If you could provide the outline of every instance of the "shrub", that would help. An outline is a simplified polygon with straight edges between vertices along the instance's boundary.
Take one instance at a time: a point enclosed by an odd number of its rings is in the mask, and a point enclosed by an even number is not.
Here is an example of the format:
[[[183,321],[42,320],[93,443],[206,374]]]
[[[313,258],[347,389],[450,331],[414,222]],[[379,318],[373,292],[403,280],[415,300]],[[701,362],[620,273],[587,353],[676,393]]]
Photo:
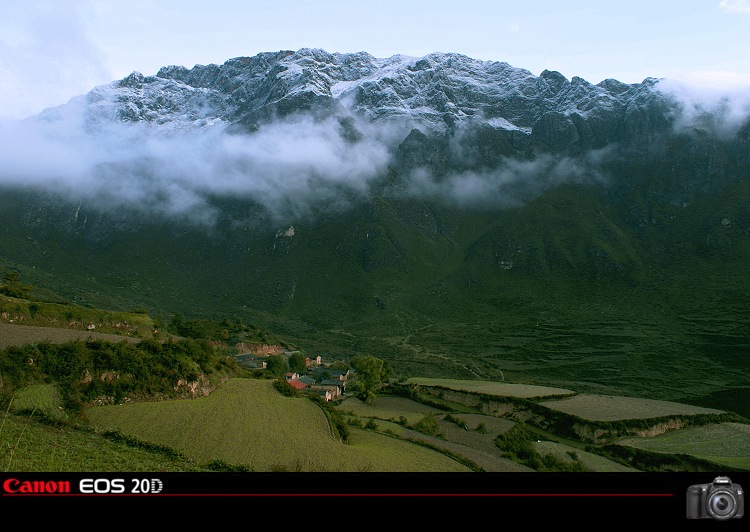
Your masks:
[[[422,418],[422,419],[412,426],[413,429],[418,431],[424,434],[434,436],[438,434],[439,428],[436,420],[433,415],[429,415]]]
[[[273,384],[276,390],[283,395],[287,397],[297,397],[300,395],[297,389],[292,386],[285,380],[276,380]]]

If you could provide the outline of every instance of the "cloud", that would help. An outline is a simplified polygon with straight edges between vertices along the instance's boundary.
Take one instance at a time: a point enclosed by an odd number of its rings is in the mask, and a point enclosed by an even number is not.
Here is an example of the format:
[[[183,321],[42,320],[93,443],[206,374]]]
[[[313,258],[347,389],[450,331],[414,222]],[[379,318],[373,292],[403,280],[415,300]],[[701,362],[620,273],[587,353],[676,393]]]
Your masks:
[[[665,79],[659,81],[657,89],[677,99],[681,106],[680,115],[676,117],[675,124],[676,129],[681,130],[688,128],[701,128],[727,138],[737,134],[740,128],[744,126],[750,118],[750,79],[733,78],[737,83],[730,86],[724,83],[716,83],[715,75],[695,78],[688,82]]]
[[[750,0],[721,0],[719,5],[721,10],[731,13],[750,14]]]
[[[85,100],[81,99],[36,119],[0,122],[0,185],[31,188],[54,192],[103,210],[127,209],[163,216],[177,216],[210,225],[217,217],[216,203],[230,198],[252,201],[265,216],[278,220],[308,216],[320,210],[332,211],[347,208],[368,195],[370,182],[385,172],[395,144],[403,133],[366,123],[356,124],[362,140],[352,140],[347,129],[336,119],[316,120],[309,116],[294,116],[268,124],[249,134],[229,134],[223,124],[191,130],[162,132],[156,127],[141,123],[100,123],[95,135],[86,129]]]
[[[31,120],[0,122],[0,185],[53,192],[89,208],[126,215],[143,214],[185,220],[210,227],[220,218],[222,202],[238,200],[252,206],[246,217],[285,223],[326,213],[345,211],[370,199],[373,186],[379,187],[398,147],[409,132],[408,124],[377,125],[363,120],[354,124],[359,136],[351,137],[352,124],[344,127],[338,118],[316,119],[308,115],[295,115],[269,123],[251,133],[229,134],[225,124],[193,129],[164,131],[146,123],[98,122],[95,135],[87,127],[85,97]],[[542,156],[532,160],[503,159],[492,169],[459,171],[438,178],[425,169],[415,169],[406,176],[406,196],[443,201],[462,207],[494,209],[520,205],[561,183],[600,183],[608,181],[601,168],[609,156],[609,150],[598,150],[579,158]]]
[[[408,177],[408,194],[415,197],[436,199],[446,201],[458,206],[485,209],[494,209],[520,206],[540,195],[545,191],[562,184],[573,183],[583,184],[606,183],[609,179],[603,168],[605,163],[613,157],[616,150],[613,145],[603,149],[591,151],[580,157],[562,157],[551,155],[542,155],[530,160],[524,159],[504,158],[495,169],[479,171],[468,170],[452,173],[444,177],[437,177],[425,168],[417,168]]]

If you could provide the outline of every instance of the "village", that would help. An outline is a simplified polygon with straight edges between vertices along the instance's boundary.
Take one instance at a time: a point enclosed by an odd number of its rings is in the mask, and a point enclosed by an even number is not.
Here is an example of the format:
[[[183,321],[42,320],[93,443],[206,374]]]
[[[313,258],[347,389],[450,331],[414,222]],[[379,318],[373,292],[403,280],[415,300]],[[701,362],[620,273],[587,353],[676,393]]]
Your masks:
[[[341,398],[346,392],[347,381],[352,377],[354,370],[350,369],[333,369],[330,364],[324,364],[322,356],[304,356],[305,369],[301,371],[288,371],[283,374],[287,383],[297,390],[305,394],[317,396],[325,402],[334,401]],[[256,370],[267,370],[270,357],[282,357],[286,359],[288,366],[288,360],[294,353],[280,349],[276,350],[265,349],[258,352],[245,352],[235,355],[235,359],[244,367]]]

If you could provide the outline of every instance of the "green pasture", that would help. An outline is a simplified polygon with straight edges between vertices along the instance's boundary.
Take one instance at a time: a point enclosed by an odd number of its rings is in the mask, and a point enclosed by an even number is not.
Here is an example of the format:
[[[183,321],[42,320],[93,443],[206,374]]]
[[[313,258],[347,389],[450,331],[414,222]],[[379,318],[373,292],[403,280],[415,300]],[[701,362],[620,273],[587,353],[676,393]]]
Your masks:
[[[297,471],[344,472],[385,471],[467,471],[466,467],[438,453],[386,436],[353,430],[347,445],[333,436],[329,423],[321,408],[306,398],[283,397],[274,389],[271,380],[231,379],[207,397],[193,399],[89,408],[86,414],[91,425],[101,430],[115,429],[123,434],[176,449],[199,461],[222,460],[227,463],[244,466],[256,471]]]
[[[407,384],[441,387],[461,391],[479,393],[487,395],[505,396],[525,398],[566,395],[570,395],[575,393],[574,391],[567,389],[533,385],[508,383],[504,382],[449,379],[437,378],[432,378],[412,377],[407,380]]]
[[[75,429],[71,426],[63,425],[55,426],[38,423],[29,416],[19,416],[6,412],[0,415],[0,471],[9,472],[90,472],[155,471],[176,472],[207,471],[207,468],[180,458],[168,457],[162,454],[113,441],[89,431]]]
[[[697,427],[693,427],[667,432],[657,436],[646,438],[627,438],[620,440],[619,444],[655,452],[674,454],[687,454],[731,467],[750,471],[750,425],[737,423],[722,423]]]
[[[720,410],[689,405],[668,401],[656,400],[633,397],[587,394],[583,394],[558,400],[542,402],[541,404],[551,409],[592,421],[610,421],[632,419],[644,419],[677,415],[722,414]]]
[[[61,399],[58,391],[56,385],[50,384],[36,384],[17,390],[10,402],[9,406],[12,412],[33,412],[41,414],[53,419],[64,419],[68,417],[63,411],[61,404]]]

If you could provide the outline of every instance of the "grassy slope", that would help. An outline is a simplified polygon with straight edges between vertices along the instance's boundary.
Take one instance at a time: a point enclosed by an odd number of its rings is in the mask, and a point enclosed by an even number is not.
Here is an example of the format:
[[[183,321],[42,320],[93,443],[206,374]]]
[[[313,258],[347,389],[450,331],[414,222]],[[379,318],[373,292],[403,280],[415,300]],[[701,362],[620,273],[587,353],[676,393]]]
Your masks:
[[[102,429],[116,429],[125,434],[179,449],[199,460],[221,459],[228,463],[243,465],[257,471],[465,471],[465,467],[439,454],[383,436],[356,433],[348,446],[332,437],[328,422],[321,410],[306,398],[283,398],[274,390],[270,381],[235,379],[227,382],[208,397],[189,401],[175,401],[92,408],[86,412],[91,424]]]
[[[303,345],[332,357],[366,353],[390,359],[401,374],[496,379],[567,388],[602,394],[617,394],[692,402],[706,407],[743,408],[750,385],[747,362],[749,301],[746,282],[749,251],[747,233],[749,186],[741,181],[716,197],[700,199],[687,207],[661,207],[643,227],[621,223],[628,216],[603,203],[594,209],[576,190],[560,190],[537,200],[526,210],[491,217],[430,208],[419,213],[434,216],[431,223],[421,225],[413,219],[415,211],[393,203],[378,203],[364,221],[343,219],[298,226],[294,239],[233,233],[205,239],[196,231],[171,234],[169,228],[127,234],[115,244],[90,233],[59,248],[66,231],[46,235],[14,233],[9,223],[0,232],[5,251],[0,266],[19,268],[30,281],[73,300],[116,308],[147,308],[255,319]],[[59,256],[81,257],[81,262],[59,260]],[[598,268],[588,268],[594,259],[601,261]]]
[[[63,425],[57,426],[41,424],[27,416],[18,416],[6,412],[0,415],[0,470],[18,472],[120,472],[158,471],[175,472],[208,471],[206,464],[198,464],[179,457],[168,457],[163,454],[112,441],[97,434]]]

